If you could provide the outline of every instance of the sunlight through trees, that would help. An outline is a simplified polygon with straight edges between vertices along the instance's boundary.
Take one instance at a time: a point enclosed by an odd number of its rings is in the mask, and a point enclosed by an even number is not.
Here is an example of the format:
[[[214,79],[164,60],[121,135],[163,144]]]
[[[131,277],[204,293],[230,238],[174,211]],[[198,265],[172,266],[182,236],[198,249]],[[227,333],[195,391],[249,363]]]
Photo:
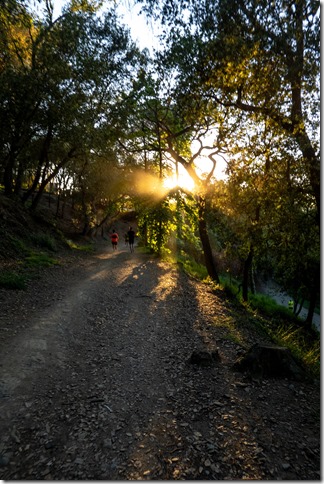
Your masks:
[[[51,1],[40,1],[36,6],[25,0],[4,0],[0,8],[1,37],[0,82],[0,184],[6,197],[15,197],[34,211],[48,192],[72,199],[86,235],[108,225],[111,219],[126,211],[136,211],[143,243],[160,254],[173,253],[204,265],[210,278],[218,283],[221,277],[230,276],[246,302],[258,279],[272,277],[298,302],[308,300],[309,310],[307,321],[310,326],[319,297],[320,265],[320,235],[319,40],[319,3],[313,0],[240,2],[232,0],[209,2],[137,0],[136,9],[142,7],[149,21],[159,22],[157,45],[141,49],[134,41],[113,3],[86,0],[65,2],[61,14]]]

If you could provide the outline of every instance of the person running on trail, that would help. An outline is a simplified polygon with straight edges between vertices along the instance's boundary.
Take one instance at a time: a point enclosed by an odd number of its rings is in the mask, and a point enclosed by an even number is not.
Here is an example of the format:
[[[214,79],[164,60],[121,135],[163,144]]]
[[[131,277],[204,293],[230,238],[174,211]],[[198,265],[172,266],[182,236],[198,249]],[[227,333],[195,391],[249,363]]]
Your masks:
[[[117,230],[113,230],[113,232],[110,237],[111,237],[112,246],[113,250],[117,250],[117,245],[119,237],[116,231]]]
[[[132,227],[130,227],[128,233],[127,231],[128,236],[128,240],[130,249],[130,252],[134,252],[134,245],[135,233]]]

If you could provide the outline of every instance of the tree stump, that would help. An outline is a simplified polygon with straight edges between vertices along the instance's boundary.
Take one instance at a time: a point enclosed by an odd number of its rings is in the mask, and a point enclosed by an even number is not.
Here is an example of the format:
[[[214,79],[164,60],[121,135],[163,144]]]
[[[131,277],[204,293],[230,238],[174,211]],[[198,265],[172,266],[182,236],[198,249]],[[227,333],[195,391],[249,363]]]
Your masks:
[[[252,378],[272,377],[283,378],[291,378],[297,380],[302,380],[306,378],[306,373],[297,363],[291,354],[289,349],[285,347],[275,346],[265,346],[256,344],[250,348],[245,355],[236,361],[233,366],[234,371],[248,372]]]

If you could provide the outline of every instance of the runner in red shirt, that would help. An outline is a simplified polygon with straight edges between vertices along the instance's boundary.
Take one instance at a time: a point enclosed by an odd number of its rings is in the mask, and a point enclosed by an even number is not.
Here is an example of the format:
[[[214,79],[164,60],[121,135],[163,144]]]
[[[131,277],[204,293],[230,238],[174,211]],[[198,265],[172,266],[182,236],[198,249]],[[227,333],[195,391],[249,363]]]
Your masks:
[[[112,244],[112,246],[113,250],[117,250],[117,245],[119,237],[116,231],[117,230],[113,230],[113,232],[110,236]]]

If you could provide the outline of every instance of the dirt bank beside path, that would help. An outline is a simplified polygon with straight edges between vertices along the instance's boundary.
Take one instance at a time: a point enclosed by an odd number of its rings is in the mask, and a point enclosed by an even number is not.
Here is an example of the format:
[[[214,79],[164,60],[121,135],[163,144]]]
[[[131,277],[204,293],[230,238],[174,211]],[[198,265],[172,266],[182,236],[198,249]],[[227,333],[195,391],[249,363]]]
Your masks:
[[[189,279],[175,268],[147,255],[131,253],[124,249],[113,252],[107,244],[91,256],[73,257],[66,264],[48,270],[24,292],[0,290],[0,480],[190,480],[261,479],[320,480],[320,385],[283,380],[250,381],[243,375],[232,371],[231,366],[242,350],[229,331],[229,321],[235,318],[240,336],[248,346],[265,340],[240,325],[239,316],[228,303],[199,283]],[[194,349],[218,349],[222,360],[212,368],[198,368],[186,362]]]

